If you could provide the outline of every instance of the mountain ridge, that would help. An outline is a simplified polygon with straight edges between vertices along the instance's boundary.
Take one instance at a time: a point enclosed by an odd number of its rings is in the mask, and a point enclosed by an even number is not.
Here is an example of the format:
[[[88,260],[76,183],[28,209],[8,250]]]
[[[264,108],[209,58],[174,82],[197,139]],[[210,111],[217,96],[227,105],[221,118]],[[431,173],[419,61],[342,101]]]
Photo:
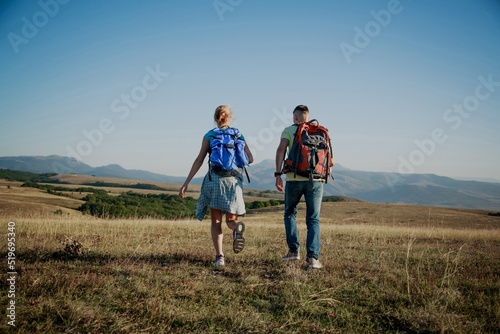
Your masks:
[[[377,203],[396,203],[493,210],[500,211],[500,183],[459,180],[433,174],[402,174],[387,172],[374,172],[353,170],[337,164],[333,171],[334,181],[330,178],[324,188],[324,196],[346,196]],[[186,178],[160,174],[142,170],[126,169],[116,163],[95,168],[73,158],[51,155],[49,156],[32,156],[0,157],[0,168],[39,173],[79,174],[159,182],[178,183],[183,183]],[[273,175],[275,168],[275,162],[269,159],[248,167],[251,183],[244,186],[256,190],[275,190],[275,179]],[[203,177],[197,177],[191,181],[195,184],[201,184]]]

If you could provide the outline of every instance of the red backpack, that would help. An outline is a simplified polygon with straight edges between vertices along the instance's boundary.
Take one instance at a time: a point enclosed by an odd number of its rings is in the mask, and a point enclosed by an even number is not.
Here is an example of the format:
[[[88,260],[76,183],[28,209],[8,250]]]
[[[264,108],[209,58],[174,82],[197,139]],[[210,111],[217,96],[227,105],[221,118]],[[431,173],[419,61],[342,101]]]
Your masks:
[[[314,179],[323,179],[326,183],[334,165],[333,158],[333,153],[328,129],[320,125],[316,119],[296,125],[297,129],[291,149],[286,160],[284,161],[283,172],[288,173],[292,172],[296,175],[307,177],[312,181]]]

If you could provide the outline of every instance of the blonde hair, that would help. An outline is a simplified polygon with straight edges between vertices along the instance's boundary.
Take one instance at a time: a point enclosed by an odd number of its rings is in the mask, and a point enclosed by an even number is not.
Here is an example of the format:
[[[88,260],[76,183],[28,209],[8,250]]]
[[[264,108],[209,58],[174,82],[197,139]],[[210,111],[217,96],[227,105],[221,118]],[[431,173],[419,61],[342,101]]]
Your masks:
[[[232,118],[232,112],[229,106],[227,105],[221,105],[216,108],[214,115],[214,121],[218,124],[216,125],[220,128],[224,126],[229,126],[229,124]]]

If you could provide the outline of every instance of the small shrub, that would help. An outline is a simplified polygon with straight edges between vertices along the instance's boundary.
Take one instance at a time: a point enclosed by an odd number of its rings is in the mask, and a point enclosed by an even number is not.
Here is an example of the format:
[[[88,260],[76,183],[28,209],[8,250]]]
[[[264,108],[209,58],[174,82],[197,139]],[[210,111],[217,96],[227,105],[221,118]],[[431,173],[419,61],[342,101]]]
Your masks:
[[[64,245],[62,252],[64,255],[79,256],[83,255],[84,253],[83,249],[83,245],[78,241],[66,236],[65,235],[65,240],[60,241]]]

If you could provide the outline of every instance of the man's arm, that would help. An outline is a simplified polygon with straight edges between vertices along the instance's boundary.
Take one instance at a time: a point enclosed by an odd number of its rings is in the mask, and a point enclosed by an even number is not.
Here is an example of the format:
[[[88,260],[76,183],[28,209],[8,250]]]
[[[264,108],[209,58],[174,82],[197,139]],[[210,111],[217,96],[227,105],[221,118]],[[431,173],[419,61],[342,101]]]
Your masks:
[[[275,161],[276,165],[276,167],[275,171],[279,173],[281,172],[282,167],[286,152],[289,144],[289,140],[285,138],[281,138],[280,144],[279,145],[276,151]],[[283,191],[283,183],[282,179],[280,175],[276,176],[276,187],[279,191]]]

